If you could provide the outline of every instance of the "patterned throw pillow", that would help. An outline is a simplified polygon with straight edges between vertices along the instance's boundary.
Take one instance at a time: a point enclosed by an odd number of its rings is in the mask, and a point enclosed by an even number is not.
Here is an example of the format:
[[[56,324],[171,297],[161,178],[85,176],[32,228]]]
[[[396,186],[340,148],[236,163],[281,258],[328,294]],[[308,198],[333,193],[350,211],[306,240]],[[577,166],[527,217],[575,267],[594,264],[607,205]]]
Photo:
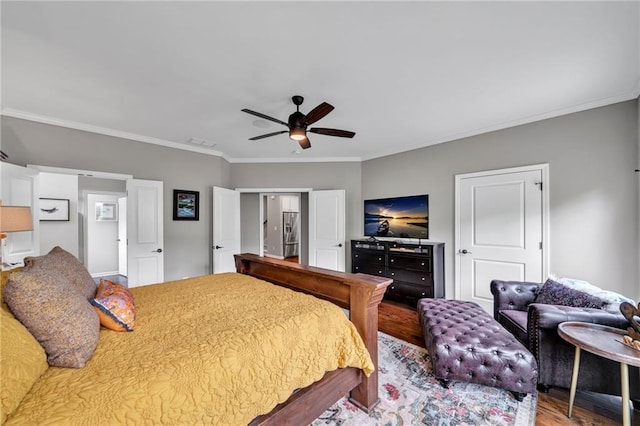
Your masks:
[[[101,279],[95,298],[90,301],[97,313],[100,320],[100,324],[109,329],[117,331],[133,331],[135,324],[135,309],[133,296],[127,288],[121,285],[105,279]]]
[[[96,283],[82,263],[74,256],[57,245],[46,255],[35,257],[27,257],[23,260],[25,264],[24,271],[28,271],[42,268],[48,271],[56,272],[62,275],[72,284],[76,287],[77,291],[87,299],[94,298],[96,291]]]
[[[83,367],[93,354],[98,342],[100,327],[99,319],[88,300],[78,293],[77,289],[62,274],[42,268],[38,268],[28,271],[13,272],[9,277],[5,287],[5,301],[16,318],[23,324],[42,346],[47,354],[47,362],[53,366],[79,368]]]
[[[534,301],[536,303],[577,307],[602,309],[604,301],[585,292],[574,289],[550,279],[548,279],[541,287]]]

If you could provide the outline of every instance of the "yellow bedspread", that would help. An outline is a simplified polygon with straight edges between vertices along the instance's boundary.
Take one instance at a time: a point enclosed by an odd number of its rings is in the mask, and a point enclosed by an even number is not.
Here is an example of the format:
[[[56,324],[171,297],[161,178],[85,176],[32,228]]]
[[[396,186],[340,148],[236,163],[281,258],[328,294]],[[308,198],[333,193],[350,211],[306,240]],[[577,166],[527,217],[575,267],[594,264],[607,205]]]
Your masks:
[[[243,275],[229,273],[195,278],[133,289],[137,314],[135,331],[129,333],[101,330],[99,344],[92,358],[82,370],[49,367],[6,424],[54,424],[109,425],[118,423],[137,424],[178,424],[245,425],[257,415],[268,412],[278,403],[286,400],[294,390],[319,380],[325,372],[348,366],[362,368],[368,376],[373,370],[373,364],[354,326],[336,305]]]

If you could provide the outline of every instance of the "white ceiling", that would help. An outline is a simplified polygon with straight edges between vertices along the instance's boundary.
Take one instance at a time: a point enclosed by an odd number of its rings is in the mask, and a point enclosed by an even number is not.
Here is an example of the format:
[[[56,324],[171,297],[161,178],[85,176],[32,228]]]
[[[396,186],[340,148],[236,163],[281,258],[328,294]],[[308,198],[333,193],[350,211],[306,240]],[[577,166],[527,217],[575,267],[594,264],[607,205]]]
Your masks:
[[[231,162],[278,161],[364,160],[638,97],[640,90],[640,2],[616,2],[277,2],[5,2],[0,3],[2,18],[2,114],[224,156]],[[295,154],[298,145],[285,134],[251,142],[248,138],[286,128],[239,111],[245,107],[285,121],[295,109],[290,96],[299,94],[306,98],[301,110],[305,113],[325,100],[336,108],[314,126],[353,130],[357,136],[349,139],[310,134],[312,148]],[[193,137],[215,144],[213,148],[186,143]]]

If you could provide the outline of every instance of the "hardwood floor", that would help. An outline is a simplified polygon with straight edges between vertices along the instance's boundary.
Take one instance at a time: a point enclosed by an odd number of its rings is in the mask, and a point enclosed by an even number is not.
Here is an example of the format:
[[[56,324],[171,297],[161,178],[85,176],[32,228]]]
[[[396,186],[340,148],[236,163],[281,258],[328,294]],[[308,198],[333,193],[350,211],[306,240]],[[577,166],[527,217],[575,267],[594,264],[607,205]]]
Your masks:
[[[621,402],[620,398],[598,394],[583,392],[577,392],[572,419],[568,419],[566,415],[568,406],[569,392],[561,389],[552,389],[547,393],[538,392],[536,426],[575,425],[594,425],[605,426],[622,424]],[[424,339],[416,310],[404,305],[391,302],[383,301],[379,307],[379,330],[416,345],[424,347]],[[632,425],[640,426],[640,411],[633,410]]]

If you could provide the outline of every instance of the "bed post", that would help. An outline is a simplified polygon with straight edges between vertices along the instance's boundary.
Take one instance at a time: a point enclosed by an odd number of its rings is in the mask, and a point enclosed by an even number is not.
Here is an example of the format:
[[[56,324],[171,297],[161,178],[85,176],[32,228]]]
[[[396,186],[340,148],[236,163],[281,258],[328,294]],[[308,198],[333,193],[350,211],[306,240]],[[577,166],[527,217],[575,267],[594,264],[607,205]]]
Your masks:
[[[378,306],[381,301],[385,291],[386,285],[379,291],[374,291],[369,287],[351,286],[350,309],[350,319],[354,324],[358,330],[369,352],[376,369],[378,368]],[[362,382],[355,388],[351,392],[350,401],[368,413],[379,403],[378,390],[378,375],[376,370],[376,374],[372,374],[369,378],[363,375]]]

